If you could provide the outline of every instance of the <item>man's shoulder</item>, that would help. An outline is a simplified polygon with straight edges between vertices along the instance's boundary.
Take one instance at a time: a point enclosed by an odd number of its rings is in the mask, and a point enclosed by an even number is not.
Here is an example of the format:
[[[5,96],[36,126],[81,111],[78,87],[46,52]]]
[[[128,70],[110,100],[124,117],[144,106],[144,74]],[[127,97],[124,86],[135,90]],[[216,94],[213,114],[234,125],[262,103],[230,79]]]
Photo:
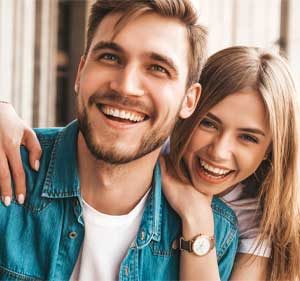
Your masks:
[[[228,221],[229,225],[230,223],[232,227],[237,228],[238,226],[238,221],[235,212],[225,203],[219,198],[218,197],[214,197],[211,204],[213,212],[215,217],[224,219],[224,220]]]
[[[51,151],[59,134],[62,130],[63,128],[54,127],[52,128],[38,128],[34,129],[34,130],[36,134],[42,150],[42,158],[48,158],[49,154],[51,154]],[[33,172],[30,167],[29,158],[29,152],[25,146],[21,146],[21,154],[23,165],[24,168],[27,175]]]
[[[65,128],[62,127],[53,127],[49,128],[35,128],[34,130],[40,143],[42,147],[45,146],[53,144],[61,131]]]
[[[225,267],[231,268],[237,248],[239,232],[238,227],[238,223],[237,218],[233,210],[220,199],[214,196],[212,203],[212,208],[214,216],[214,225],[217,250],[218,261],[225,260],[226,266],[221,270],[228,271]]]
[[[25,146],[21,146],[21,155],[23,167],[26,175],[26,184],[27,192],[29,197],[35,197],[36,194],[40,194],[43,186],[41,183],[43,183],[48,169],[53,149],[57,138],[58,138],[59,134],[62,130],[62,128],[39,128],[34,130],[36,134],[42,150],[42,154],[40,160],[40,167],[38,172],[32,169],[29,160],[29,152]]]
[[[77,139],[77,122],[73,122],[63,128],[43,128],[35,129],[36,134],[41,146],[42,152],[38,171],[33,170],[29,162],[29,153],[25,147],[21,147],[21,153],[22,161],[26,177],[27,199],[26,201],[29,206],[34,206],[34,209],[41,209],[39,205],[44,205],[45,198],[62,194],[72,194],[76,193],[77,189],[76,147]]]
[[[57,157],[58,151],[58,145],[64,138],[64,142],[68,143],[70,141],[61,135],[66,131],[67,127],[54,127],[52,128],[40,128],[34,129],[42,149],[42,154],[40,160],[40,165],[38,173],[32,169],[30,165],[29,158],[29,151],[23,145],[21,148],[21,153],[22,161],[24,169],[26,176],[26,183],[29,195],[35,194],[35,189],[41,189],[46,178],[50,171],[54,170],[49,167],[54,165],[54,161]]]

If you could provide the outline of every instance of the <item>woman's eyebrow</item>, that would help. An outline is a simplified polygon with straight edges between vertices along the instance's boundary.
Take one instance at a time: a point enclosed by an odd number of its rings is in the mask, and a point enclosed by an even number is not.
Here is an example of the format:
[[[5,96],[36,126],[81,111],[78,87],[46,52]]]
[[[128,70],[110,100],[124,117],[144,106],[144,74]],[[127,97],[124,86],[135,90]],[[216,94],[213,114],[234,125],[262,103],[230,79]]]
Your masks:
[[[262,130],[258,128],[254,128],[248,127],[246,128],[238,128],[239,131],[249,132],[250,133],[257,134],[261,135],[265,137],[266,136],[263,130]],[[217,117],[217,116],[210,112],[209,113],[208,111],[207,116],[210,118],[221,124],[222,124],[222,123],[221,119]]]
[[[264,132],[260,129],[256,128],[238,128],[238,130],[247,132],[261,135],[265,137],[266,136]]]

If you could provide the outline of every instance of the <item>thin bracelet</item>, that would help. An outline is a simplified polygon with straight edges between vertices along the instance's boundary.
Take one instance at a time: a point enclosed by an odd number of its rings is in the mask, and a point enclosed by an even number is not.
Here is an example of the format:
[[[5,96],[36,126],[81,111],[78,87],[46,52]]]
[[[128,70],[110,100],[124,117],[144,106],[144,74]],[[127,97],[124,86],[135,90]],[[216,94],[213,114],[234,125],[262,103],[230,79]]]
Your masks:
[[[11,103],[6,101],[0,100],[0,103],[6,104],[10,104]]]

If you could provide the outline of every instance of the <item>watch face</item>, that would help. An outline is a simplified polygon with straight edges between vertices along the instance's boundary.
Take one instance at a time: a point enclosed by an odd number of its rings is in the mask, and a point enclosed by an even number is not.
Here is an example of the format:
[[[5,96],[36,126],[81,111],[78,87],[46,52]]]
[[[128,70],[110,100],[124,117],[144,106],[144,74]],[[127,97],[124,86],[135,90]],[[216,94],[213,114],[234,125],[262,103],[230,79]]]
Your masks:
[[[210,242],[209,238],[204,236],[199,236],[201,237],[197,237],[192,246],[193,252],[197,255],[201,256],[205,255],[209,252],[210,248]]]

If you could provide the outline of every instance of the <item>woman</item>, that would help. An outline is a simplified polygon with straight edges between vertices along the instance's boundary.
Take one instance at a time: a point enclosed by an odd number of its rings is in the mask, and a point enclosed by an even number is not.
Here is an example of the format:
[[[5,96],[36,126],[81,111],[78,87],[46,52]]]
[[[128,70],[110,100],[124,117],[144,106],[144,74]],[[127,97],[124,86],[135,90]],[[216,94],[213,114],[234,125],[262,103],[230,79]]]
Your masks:
[[[162,165],[164,176],[164,192],[172,206],[182,218],[184,239],[188,240],[201,233],[210,236],[214,235],[214,224],[211,206],[212,195],[223,196],[223,200],[229,204],[237,214],[241,236],[241,241],[231,280],[298,280],[300,267],[299,216],[299,196],[296,181],[296,173],[298,146],[297,142],[299,137],[296,118],[295,89],[287,66],[283,59],[276,55],[253,48],[241,47],[234,47],[218,52],[209,59],[201,76],[202,96],[195,112],[189,119],[178,121],[171,139],[171,151],[167,163],[168,175],[163,160]],[[216,252],[214,248],[204,256],[198,257],[183,250],[181,260],[181,279],[219,280]]]
[[[298,151],[299,133],[297,120],[296,95],[294,84],[287,63],[279,56],[263,50],[247,47],[233,47],[221,51],[210,57],[201,75],[202,94],[194,114],[189,118],[178,122],[171,137],[170,150],[166,167],[163,160],[164,192],[172,206],[182,218],[184,239],[189,240],[199,234],[213,235],[213,219],[210,203],[213,195],[222,196],[224,201],[230,204],[238,216],[239,229],[253,242],[244,249],[239,248],[234,270],[230,280],[298,280],[300,275],[300,250],[299,185],[297,185],[297,166],[299,162]],[[181,267],[181,279],[214,280],[218,279],[216,255],[213,250],[201,258],[182,250]],[[233,199],[239,203],[227,202]]]

